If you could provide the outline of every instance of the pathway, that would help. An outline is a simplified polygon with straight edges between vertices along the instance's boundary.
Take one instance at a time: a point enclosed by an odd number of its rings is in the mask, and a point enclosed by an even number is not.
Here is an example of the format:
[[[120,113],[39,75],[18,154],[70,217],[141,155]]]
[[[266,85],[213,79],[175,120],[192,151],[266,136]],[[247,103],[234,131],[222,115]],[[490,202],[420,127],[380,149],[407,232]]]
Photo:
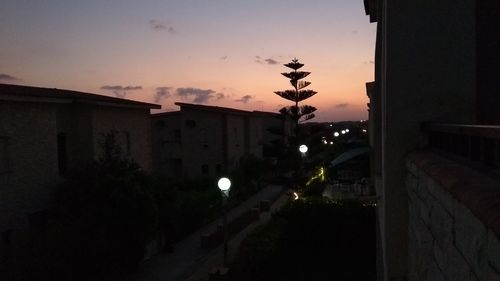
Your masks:
[[[205,272],[209,271],[211,267],[222,265],[222,245],[213,249],[202,249],[200,246],[200,238],[202,234],[207,233],[214,230],[221,221],[217,220],[210,224],[201,228],[184,239],[175,244],[173,253],[160,253],[144,263],[136,272],[124,279],[124,281],[182,281],[194,276],[201,277],[193,280],[199,280]],[[272,210],[277,208],[277,203],[282,204],[286,201],[287,196],[282,194],[284,189],[280,186],[268,186],[260,191],[249,199],[228,212],[228,219],[229,221],[255,206],[259,204],[262,200],[273,200],[280,196],[276,202],[272,205]],[[265,213],[261,213],[260,219],[250,225],[234,237],[229,242],[229,257],[234,256],[237,246],[250,231],[269,217],[269,212]]]

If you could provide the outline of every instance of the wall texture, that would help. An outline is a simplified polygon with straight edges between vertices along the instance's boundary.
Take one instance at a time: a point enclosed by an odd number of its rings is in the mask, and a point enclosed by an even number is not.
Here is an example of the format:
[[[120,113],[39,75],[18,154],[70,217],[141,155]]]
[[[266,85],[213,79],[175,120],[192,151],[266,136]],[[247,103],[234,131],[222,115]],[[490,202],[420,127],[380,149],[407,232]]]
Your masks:
[[[500,280],[500,243],[498,237],[500,221],[500,181],[491,178],[483,174],[429,152],[416,152],[407,156],[407,165],[406,187],[408,192],[409,220],[408,230],[409,234],[409,269],[408,280],[477,280],[481,281]]]

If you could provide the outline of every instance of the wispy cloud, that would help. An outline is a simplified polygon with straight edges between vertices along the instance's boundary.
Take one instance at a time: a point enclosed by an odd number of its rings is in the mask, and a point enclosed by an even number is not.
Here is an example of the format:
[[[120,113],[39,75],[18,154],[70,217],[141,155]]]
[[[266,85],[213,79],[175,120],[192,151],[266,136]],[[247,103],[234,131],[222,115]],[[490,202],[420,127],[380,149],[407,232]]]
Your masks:
[[[268,58],[264,59],[260,56],[256,55],[258,56],[255,56],[255,60],[253,60],[257,63],[262,64],[275,65],[280,63],[280,62],[272,58]]]
[[[223,93],[219,92],[220,93],[216,93],[215,98],[216,100],[220,100],[225,98],[227,96]]]
[[[181,97],[185,99],[191,100],[192,102],[199,103],[206,103],[210,100],[216,98],[217,98],[216,92],[214,90],[210,89],[204,89],[188,87],[189,88],[177,88],[176,90],[176,94]]]
[[[109,85],[105,85],[100,87],[102,88],[100,89],[113,91],[116,97],[120,98],[124,98],[127,94],[127,91],[139,90],[142,89],[142,86],[125,86],[115,85],[111,86]]]
[[[167,31],[172,34],[176,32],[176,31],[173,26],[165,22],[160,21],[153,19],[149,21],[149,23],[151,28],[156,31]]]
[[[345,108],[349,106],[349,104],[347,103],[341,103],[336,105],[335,104],[335,108]]]
[[[0,83],[1,81],[8,82],[20,81],[21,79],[18,78],[8,74],[0,73]]]
[[[171,96],[171,92],[170,92],[172,88],[170,87],[157,87],[156,90],[154,102],[155,100],[155,103],[159,103],[161,100],[166,99]]]
[[[279,62],[271,58],[267,58],[269,59],[265,59],[265,61],[267,64],[274,65],[279,63]]]
[[[241,102],[246,104],[247,103],[252,99],[253,99],[253,96],[249,95],[245,95],[239,99],[235,100],[237,102]]]
[[[225,60],[229,57],[226,55],[222,56],[221,55],[220,60]]]

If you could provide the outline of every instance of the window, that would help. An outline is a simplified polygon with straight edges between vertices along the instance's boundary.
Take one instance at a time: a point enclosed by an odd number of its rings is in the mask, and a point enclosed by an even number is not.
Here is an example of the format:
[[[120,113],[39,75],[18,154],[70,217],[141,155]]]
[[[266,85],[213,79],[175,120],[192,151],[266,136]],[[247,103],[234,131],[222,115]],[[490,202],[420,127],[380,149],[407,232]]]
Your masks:
[[[165,125],[165,122],[163,120],[159,120],[155,122],[155,126],[159,128],[160,129],[164,129]]]
[[[215,168],[217,176],[218,175],[220,175],[222,171],[222,165],[220,164],[216,164]]]
[[[203,128],[201,128],[199,132],[200,132],[199,138],[200,136],[200,141],[204,149],[208,149],[208,144],[207,129]]]
[[[174,129],[174,142],[178,142],[177,143],[181,142],[181,131],[178,127],[177,129]]]
[[[9,229],[2,232],[2,242],[4,250],[6,255],[9,255],[11,244],[12,246],[12,231],[13,230]]]
[[[10,142],[10,138],[5,136],[0,136],[0,173],[5,173],[10,171],[10,150],[9,152],[10,147],[9,146]]]
[[[124,130],[123,133],[123,144],[126,155],[130,156],[131,152],[131,146],[130,133],[128,131]]]
[[[57,136],[57,143],[58,161],[58,165],[59,175],[65,175],[67,172],[68,165],[67,152],[67,141],[66,134],[60,132]]]
[[[235,145],[236,147],[240,147],[239,140],[238,132],[238,128],[233,128],[233,134]]]
[[[201,166],[202,174],[207,175],[209,171],[209,168],[207,164],[204,164]]]
[[[186,126],[190,128],[194,128],[196,125],[196,124],[195,120],[186,120],[185,122]]]

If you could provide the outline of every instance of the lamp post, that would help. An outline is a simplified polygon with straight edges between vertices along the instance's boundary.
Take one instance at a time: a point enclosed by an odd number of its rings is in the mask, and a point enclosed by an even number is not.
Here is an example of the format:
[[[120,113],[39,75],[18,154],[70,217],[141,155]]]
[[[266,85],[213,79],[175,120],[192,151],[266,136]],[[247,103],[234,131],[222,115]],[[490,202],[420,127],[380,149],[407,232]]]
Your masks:
[[[299,146],[299,150],[301,153],[304,158],[307,151],[308,151],[308,147],[305,145],[303,144]]]
[[[223,261],[224,267],[227,267],[227,261],[228,241],[227,220],[227,213],[226,204],[229,198],[229,192],[231,184],[231,182],[228,178],[224,177],[223,177],[218,180],[218,187],[220,190],[223,196],[222,202],[223,204],[223,248],[224,246],[223,253]]]

